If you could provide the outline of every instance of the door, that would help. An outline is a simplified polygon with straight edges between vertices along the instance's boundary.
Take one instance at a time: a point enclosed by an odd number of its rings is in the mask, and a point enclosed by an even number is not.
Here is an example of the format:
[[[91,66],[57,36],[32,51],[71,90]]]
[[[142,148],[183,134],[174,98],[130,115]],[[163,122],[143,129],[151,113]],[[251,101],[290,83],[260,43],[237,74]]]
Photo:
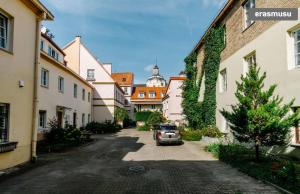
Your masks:
[[[61,129],[62,128],[63,116],[63,112],[59,111],[57,113],[57,119],[58,125]]]

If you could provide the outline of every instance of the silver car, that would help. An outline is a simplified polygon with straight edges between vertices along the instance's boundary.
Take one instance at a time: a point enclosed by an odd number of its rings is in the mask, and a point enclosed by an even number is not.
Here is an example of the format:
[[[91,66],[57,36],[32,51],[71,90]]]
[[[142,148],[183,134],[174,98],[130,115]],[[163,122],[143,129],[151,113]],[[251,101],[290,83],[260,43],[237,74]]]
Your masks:
[[[153,137],[155,141],[156,139],[156,145],[158,146],[162,144],[182,144],[182,139],[179,131],[176,126],[177,125],[169,124],[161,124],[157,126],[156,126],[154,130]]]

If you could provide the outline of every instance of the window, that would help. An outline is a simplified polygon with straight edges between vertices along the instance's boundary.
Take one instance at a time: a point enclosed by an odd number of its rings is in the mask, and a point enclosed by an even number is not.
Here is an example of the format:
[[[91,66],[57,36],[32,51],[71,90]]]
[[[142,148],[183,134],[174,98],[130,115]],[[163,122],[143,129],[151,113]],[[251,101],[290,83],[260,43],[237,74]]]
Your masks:
[[[42,110],[40,110],[39,113],[39,128],[46,128],[46,123],[47,119],[46,115],[46,111]]]
[[[44,42],[45,41],[41,40],[40,45],[40,49],[43,50],[44,50]]]
[[[249,27],[253,22],[254,24],[254,21],[252,20],[250,20],[249,15],[249,10],[253,8],[255,8],[255,0],[249,0],[243,5],[244,11],[244,16],[245,24],[245,28]]]
[[[125,95],[128,95],[128,88],[127,87],[123,87],[123,88]]]
[[[85,100],[85,89],[82,89],[82,100]]]
[[[64,78],[59,76],[58,81],[58,91],[62,93],[64,92]]]
[[[122,82],[126,82],[126,78],[122,78]]]
[[[156,94],[155,92],[149,92],[148,96],[150,97],[148,98],[155,98]]]
[[[249,71],[250,67],[251,67],[256,64],[256,54],[257,53],[253,52],[252,53],[245,57],[244,59],[245,63],[244,70],[244,74],[245,74]]]
[[[88,69],[87,72],[87,80],[94,80],[95,79],[94,76],[94,69]]]
[[[138,97],[139,98],[144,98],[145,97],[145,93],[143,92],[139,92]]]
[[[76,127],[77,125],[77,113],[75,111],[73,114],[73,126]]]
[[[295,67],[300,67],[300,29],[297,30],[293,32],[294,44],[294,53]]]
[[[227,90],[227,74],[226,69],[225,69],[221,71],[220,74],[220,92],[223,93],[221,92],[226,92]]]
[[[77,84],[74,84],[73,94],[74,98],[77,98]]]
[[[7,142],[8,140],[9,123],[9,104],[0,103],[0,142]]]
[[[1,14],[0,15],[0,48],[7,49],[8,49],[8,18]]]
[[[48,87],[49,87],[49,71],[43,68],[42,67],[41,74],[41,86]]]
[[[82,117],[82,126],[85,126],[85,114],[83,112]]]
[[[125,105],[129,105],[129,102],[126,98],[125,101]]]
[[[88,114],[88,123],[92,122],[91,121],[91,116],[92,115]]]
[[[92,93],[88,92],[88,102],[92,101],[91,100],[91,94]]]
[[[151,105],[151,109],[155,110],[154,109],[157,107],[155,105]]]
[[[53,48],[49,46],[48,49],[48,55],[57,60],[59,60],[59,55]]]

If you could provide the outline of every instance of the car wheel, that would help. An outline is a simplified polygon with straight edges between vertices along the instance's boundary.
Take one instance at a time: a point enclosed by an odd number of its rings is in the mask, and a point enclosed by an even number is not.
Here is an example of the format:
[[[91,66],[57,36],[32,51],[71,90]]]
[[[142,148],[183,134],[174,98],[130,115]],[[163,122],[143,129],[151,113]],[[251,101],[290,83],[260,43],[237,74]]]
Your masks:
[[[156,142],[156,146],[160,146],[160,143],[157,139]]]

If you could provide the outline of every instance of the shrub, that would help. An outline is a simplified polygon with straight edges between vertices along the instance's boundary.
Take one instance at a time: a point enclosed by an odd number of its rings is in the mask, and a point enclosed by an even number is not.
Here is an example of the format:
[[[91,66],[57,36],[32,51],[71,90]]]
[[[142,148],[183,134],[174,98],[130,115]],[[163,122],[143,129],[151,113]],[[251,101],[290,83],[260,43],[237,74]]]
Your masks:
[[[146,124],[144,125],[143,125],[139,127],[138,126],[138,131],[150,131],[150,126]]]
[[[203,136],[211,137],[213,138],[217,138],[222,137],[222,134],[216,126],[209,126],[207,127],[206,127],[202,129],[201,130]]]
[[[123,108],[121,108],[117,107],[114,113],[115,120],[118,122],[124,122],[124,120],[129,118],[127,111]]]
[[[149,127],[155,127],[153,126],[158,125],[163,122],[164,122],[165,119],[164,118],[161,112],[152,112],[148,118],[147,122],[145,122],[149,125],[151,126]]]
[[[218,158],[219,156],[219,152],[220,144],[213,143],[215,144],[210,144],[206,146],[205,147],[205,151],[210,152],[212,153],[214,157]]]
[[[181,131],[182,138],[187,141],[200,141],[202,137],[202,132],[199,130],[190,130],[186,131]]]
[[[135,120],[138,121],[142,121],[147,122],[147,121],[149,117],[152,113],[151,111],[143,111],[141,112],[136,112],[135,115]]]
[[[93,121],[93,122],[88,123],[86,127],[85,126],[86,130],[87,130],[93,133],[101,134],[104,133],[112,133],[116,132],[121,129],[121,126],[115,123],[109,122],[108,121],[101,123]]]

